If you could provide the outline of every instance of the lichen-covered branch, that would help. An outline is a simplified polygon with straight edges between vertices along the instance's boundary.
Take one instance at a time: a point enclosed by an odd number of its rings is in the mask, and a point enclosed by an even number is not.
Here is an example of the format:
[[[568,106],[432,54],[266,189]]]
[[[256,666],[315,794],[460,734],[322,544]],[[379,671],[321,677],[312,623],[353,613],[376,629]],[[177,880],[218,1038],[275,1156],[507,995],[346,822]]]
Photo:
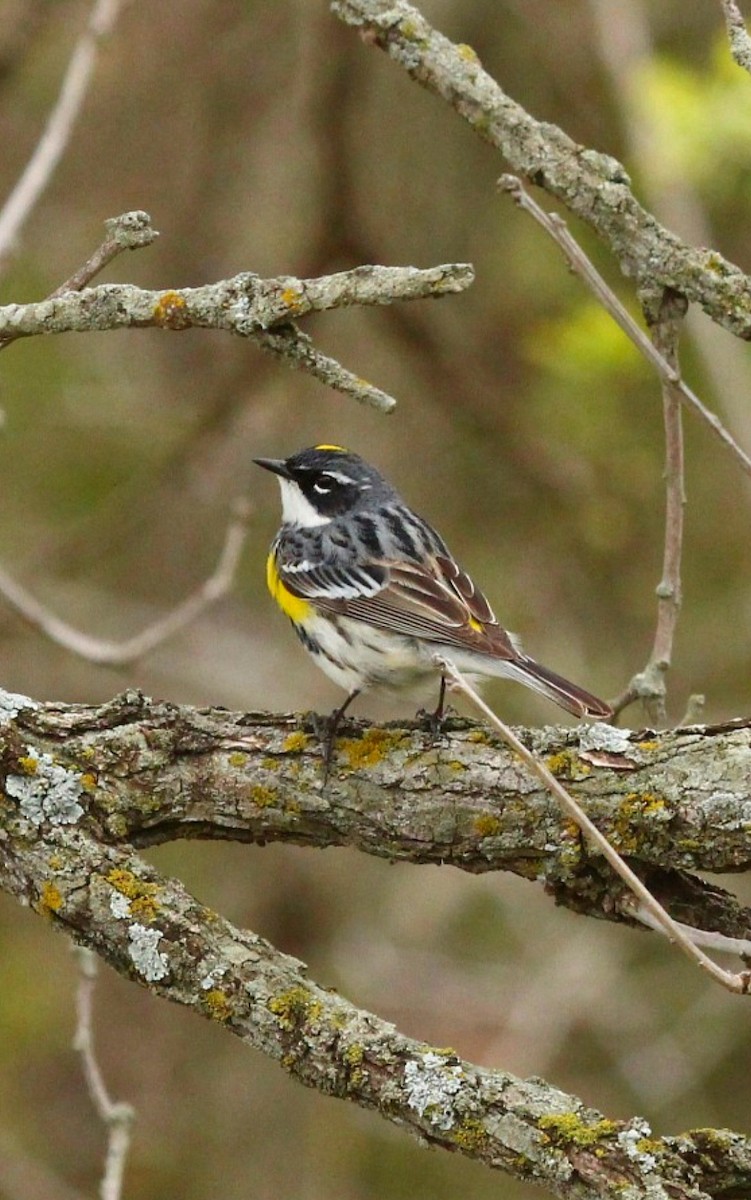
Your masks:
[[[422,754],[424,769],[442,791],[440,757],[415,730],[376,730],[376,738],[350,725],[339,751],[351,761],[326,798],[309,772],[306,732],[292,719],[201,712],[148,703],[136,693],[129,693],[98,709],[42,705],[5,694],[2,757],[5,780],[0,809],[0,885],[127,976],[166,999],[190,1007],[277,1061],[304,1084],[373,1110],[431,1145],[460,1152],[568,1200],[643,1200],[704,1200],[751,1189],[751,1141],[737,1133],[704,1130],[675,1137],[653,1138],[643,1117],[612,1121],[539,1079],[521,1080],[503,1071],[482,1068],[400,1034],[393,1027],[308,978],[304,965],[203,907],[178,881],[161,875],[122,842],[137,826],[147,841],[150,828],[166,839],[171,805],[177,805],[171,836],[205,833],[212,823],[221,837],[251,833],[243,809],[254,806],[267,835],[277,825],[331,826],[329,841],[345,840],[343,794],[368,812],[370,847],[376,845],[378,817],[368,806],[367,779],[375,773],[377,788],[408,766],[404,754]],[[511,790],[517,769],[472,727],[464,726],[448,738],[449,753],[495,763]],[[454,840],[447,811],[442,824],[430,809],[410,827],[420,837],[449,845]],[[399,846],[398,826],[411,818],[402,797],[386,816],[381,839]],[[259,784],[262,760],[276,759],[287,784]],[[737,731],[709,734],[713,754]],[[219,800],[224,784],[234,788],[223,807]]]
[[[250,272],[200,287],[151,291],[129,284],[110,284],[68,293],[34,303],[0,306],[0,336],[22,337],[50,333],[85,332],[138,327],[155,327],[180,331],[196,327],[218,329],[249,337],[311,313],[355,305],[377,305],[428,297],[436,297],[465,290],[475,276],[468,264],[447,264],[432,268],[365,266],[311,280],[288,276],[265,280]]]
[[[455,720],[438,743],[416,725],[375,727],[349,722],[337,742],[333,773],[323,788],[320,747],[311,723],[296,717],[204,711],[152,702],[130,691],[102,707],[38,705],[8,698],[9,721],[0,727],[0,769],[6,774],[5,795],[41,826],[48,817],[48,796],[65,764],[80,783],[65,794],[64,822],[92,821],[104,840],[146,846],[185,837],[255,842],[284,841],[311,846],[347,845],[387,859],[448,864],[474,873],[506,869],[545,886],[557,901],[579,912],[616,921],[632,921],[623,885],[571,827],[540,783],[482,726]],[[747,834],[751,801],[751,720],[719,727],[636,734],[604,726],[526,731],[524,740],[566,784],[591,819],[656,892],[671,914],[685,923],[737,938],[751,935],[751,913],[726,892],[693,876],[694,871],[730,872],[751,869],[751,847]]]
[[[304,279],[288,276],[265,280],[249,272],[202,287],[148,291],[129,284],[113,284],[60,293],[30,305],[12,304],[0,307],[0,348],[18,338],[44,334],[154,327],[175,331],[197,328],[217,329],[249,338],[265,350],[359,401],[387,412],[395,406],[396,400],[316,349],[309,338],[298,330],[294,321],[311,313],[356,305],[382,305],[423,298],[436,298],[465,290],[473,282],[474,272],[470,264],[446,264],[431,268],[363,266],[321,278]]]
[[[486,73],[471,46],[453,43],[430,25],[417,8],[403,0],[333,0],[331,7],[336,16],[359,30],[365,40],[385,50],[412,78],[450,104],[482,138],[497,148],[512,168],[559,199],[569,209],[589,225],[614,254],[624,273],[639,284],[672,289],[700,306],[718,324],[744,339],[751,339],[751,279],[719,253],[706,247],[692,247],[663,226],[635,199],[625,167],[610,156],[579,145],[555,125],[534,119]]]

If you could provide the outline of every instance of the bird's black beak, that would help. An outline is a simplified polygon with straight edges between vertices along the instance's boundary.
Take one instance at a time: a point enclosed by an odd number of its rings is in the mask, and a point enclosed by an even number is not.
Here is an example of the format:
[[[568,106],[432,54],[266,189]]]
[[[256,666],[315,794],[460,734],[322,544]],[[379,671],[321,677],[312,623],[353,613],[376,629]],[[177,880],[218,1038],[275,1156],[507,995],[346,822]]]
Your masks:
[[[291,479],[291,475],[285,460],[265,458],[254,458],[253,462],[262,467],[284,478]]]

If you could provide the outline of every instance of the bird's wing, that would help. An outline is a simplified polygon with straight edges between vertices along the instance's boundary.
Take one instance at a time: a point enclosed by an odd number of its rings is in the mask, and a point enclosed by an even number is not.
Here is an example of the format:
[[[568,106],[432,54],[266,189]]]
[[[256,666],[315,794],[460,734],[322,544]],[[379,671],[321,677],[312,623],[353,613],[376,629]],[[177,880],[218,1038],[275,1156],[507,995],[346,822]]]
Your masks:
[[[488,602],[469,577],[450,557],[436,554],[425,563],[379,560],[355,564],[345,562],[315,567],[304,562],[286,566],[280,563],[280,575],[285,585],[293,594],[309,601],[323,611],[361,621],[383,630],[420,638],[440,644],[470,649],[496,657],[514,659],[519,653],[510,635],[499,626]]]

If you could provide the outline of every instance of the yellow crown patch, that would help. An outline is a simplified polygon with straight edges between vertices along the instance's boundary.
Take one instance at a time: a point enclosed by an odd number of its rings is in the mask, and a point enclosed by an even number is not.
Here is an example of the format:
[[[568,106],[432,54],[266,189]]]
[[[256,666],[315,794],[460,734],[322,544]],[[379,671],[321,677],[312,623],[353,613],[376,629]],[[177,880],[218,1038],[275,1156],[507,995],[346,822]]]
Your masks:
[[[319,450],[335,451],[336,452],[347,453],[347,450],[343,447],[337,445],[325,444],[319,444],[314,447],[314,449]]]

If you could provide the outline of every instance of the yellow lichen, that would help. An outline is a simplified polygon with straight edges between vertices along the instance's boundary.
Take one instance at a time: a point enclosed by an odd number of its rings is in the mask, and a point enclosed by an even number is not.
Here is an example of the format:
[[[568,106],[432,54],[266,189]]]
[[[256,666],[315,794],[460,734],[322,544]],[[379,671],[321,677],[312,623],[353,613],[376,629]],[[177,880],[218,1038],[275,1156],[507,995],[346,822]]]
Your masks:
[[[304,295],[301,289],[296,287],[285,287],[281,293],[281,299],[284,305],[293,313],[297,313],[301,311]]]
[[[32,755],[18,757],[17,765],[24,774],[33,775],[37,773],[39,765],[39,760]]]
[[[356,769],[375,765],[379,762],[394,748],[403,740],[403,734],[377,728],[367,729],[360,738],[347,738],[339,739],[337,743],[337,749],[344,755],[349,766]]]
[[[277,792],[267,786],[258,784],[252,787],[250,795],[253,803],[258,807],[263,808],[276,806],[278,802]]]
[[[267,1009],[276,1016],[279,1024],[282,1028],[290,1030],[309,1021],[315,1021],[320,1017],[322,1010],[321,1002],[314,999],[310,991],[301,985],[297,985],[284,992],[270,998],[267,1004]]]
[[[451,1139],[462,1149],[469,1152],[481,1151],[489,1142],[489,1134],[479,1119],[471,1117],[464,1117],[458,1126],[451,1131]]]
[[[466,738],[467,742],[488,745],[492,745],[494,741],[493,736],[487,731],[483,729],[474,729],[468,733]]]
[[[90,772],[85,772],[80,777],[80,784],[84,791],[91,793],[96,790],[97,782],[96,776]]]
[[[590,766],[585,762],[571,749],[565,749],[546,758],[546,764],[553,776],[571,779],[589,774],[591,770]]]
[[[227,996],[223,990],[217,988],[213,988],[205,993],[203,997],[203,1002],[212,1019],[219,1021],[226,1021],[232,1016],[232,1009]]]
[[[61,870],[64,864],[64,859],[57,853],[53,853],[48,860],[48,864],[51,870],[56,871]]]
[[[294,731],[287,736],[284,741],[282,746],[283,752],[294,753],[300,753],[310,745],[311,739],[310,735],[299,731]]]
[[[618,847],[621,851],[630,852],[636,849],[638,844],[638,838],[633,829],[634,818],[663,811],[667,805],[664,799],[650,792],[641,793],[631,792],[618,805],[618,814],[614,822],[614,830]]]
[[[147,922],[153,920],[159,909],[157,898],[160,889],[157,885],[139,879],[130,871],[120,868],[113,868],[106,877],[108,883],[117,891],[130,901],[129,907],[132,915]]]
[[[357,1088],[361,1086],[366,1078],[366,1073],[362,1068],[362,1063],[364,1059],[364,1047],[359,1043],[352,1043],[344,1052],[342,1057],[348,1068],[348,1082],[351,1088]]]
[[[64,902],[63,897],[56,885],[49,881],[45,881],[42,888],[39,900],[39,911],[57,912],[62,907]]]
[[[186,311],[187,306],[184,298],[178,293],[174,291],[165,291],[161,295],[153,310],[153,316],[155,323],[172,329],[186,329],[191,323]]]
[[[458,43],[456,48],[461,58],[468,62],[472,62],[476,64],[480,63],[479,56],[472,46],[464,43]]]
[[[489,813],[481,813],[474,819],[473,824],[474,831],[481,837],[489,837],[499,835],[502,829],[502,822],[496,815]]]
[[[580,1146],[593,1146],[598,1142],[611,1137],[617,1133],[618,1127],[616,1122],[604,1118],[592,1124],[587,1124],[574,1112],[558,1114],[550,1114],[542,1116],[537,1123],[547,1140],[556,1143],[570,1143]]]
[[[239,752],[234,752],[228,755],[228,759],[229,765],[233,767],[240,768],[246,764],[248,757],[245,753]]]

